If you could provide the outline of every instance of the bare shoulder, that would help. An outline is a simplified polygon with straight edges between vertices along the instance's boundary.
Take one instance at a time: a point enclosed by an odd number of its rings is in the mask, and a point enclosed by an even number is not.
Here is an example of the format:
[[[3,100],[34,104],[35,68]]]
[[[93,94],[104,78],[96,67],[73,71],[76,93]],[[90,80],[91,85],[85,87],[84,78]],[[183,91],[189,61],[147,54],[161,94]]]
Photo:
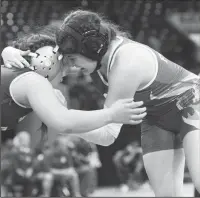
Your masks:
[[[117,68],[122,71],[125,70],[131,72],[136,72],[145,74],[149,73],[150,76],[152,76],[156,70],[157,64],[157,59],[155,54],[153,50],[149,47],[145,45],[135,42],[131,42],[126,44],[125,44],[119,48],[115,55],[114,60],[110,68]]]
[[[27,81],[27,83],[31,83],[30,84],[36,81],[41,81],[46,80],[44,81],[48,80],[46,79],[42,76],[36,73],[37,72],[29,71],[31,72],[27,72],[20,75],[16,77],[13,81],[20,81],[24,80],[22,81]]]
[[[18,76],[12,81],[11,85],[21,86],[22,89],[22,86],[24,90],[26,89],[30,90],[30,88],[38,89],[36,88],[39,87],[45,86],[50,83],[47,79],[40,75],[32,71],[28,72],[22,74]]]
[[[9,87],[9,91],[12,98],[18,105],[23,107],[25,108],[30,106],[28,101],[27,98],[28,93],[31,91],[37,90],[45,86],[45,88],[47,83],[50,84],[44,77],[34,72],[30,71],[31,72],[28,72],[21,74],[14,79],[11,83]]]
[[[130,80],[140,82],[139,88],[140,87],[141,87],[147,83],[155,76],[157,69],[157,60],[156,56],[151,48],[145,45],[135,42],[132,42],[125,44],[119,48],[115,55],[114,59],[110,67],[110,72],[108,77],[109,79],[110,80],[117,77],[122,76],[123,76],[127,79],[129,78]]]
[[[142,64],[146,65],[147,64],[155,64],[156,60],[155,54],[154,54],[153,50],[149,47],[145,45],[135,42],[132,42],[125,44],[119,48],[119,49],[116,55],[116,59],[120,60],[122,61],[131,63],[131,65],[135,65]]]

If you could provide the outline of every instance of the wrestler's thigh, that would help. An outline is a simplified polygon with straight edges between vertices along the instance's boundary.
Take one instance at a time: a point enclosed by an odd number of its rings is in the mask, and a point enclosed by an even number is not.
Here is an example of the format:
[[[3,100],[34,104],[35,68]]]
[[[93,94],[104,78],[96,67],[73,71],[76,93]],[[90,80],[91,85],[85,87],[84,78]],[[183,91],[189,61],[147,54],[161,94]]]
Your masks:
[[[181,136],[183,139],[183,146],[186,159],[186,161],[190,174],[191,177],[197,189],[200,191],[200,176],[199,178],[200,172],[200,103],[191,105],[183,110],[182,115],[183,123],[182,121],[181,132]]]
[[[143,157],[144,163],[145,168],[151,185],[153,189],[156,196],[182,196],[183,181],[184,171],[184,167],[185,163],[184,154],[180,140],[176,135],[168,131],[162,129],[156,126],[150,126],[144,128],[147,129],[142,131],[142,146],[144,153]]]

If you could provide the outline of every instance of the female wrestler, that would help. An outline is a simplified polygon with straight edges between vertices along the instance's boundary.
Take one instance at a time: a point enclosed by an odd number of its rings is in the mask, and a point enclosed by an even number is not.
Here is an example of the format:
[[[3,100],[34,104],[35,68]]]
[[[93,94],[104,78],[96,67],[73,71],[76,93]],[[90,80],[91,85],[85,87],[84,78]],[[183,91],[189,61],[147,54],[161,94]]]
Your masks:
[[[70,13],[65,19],[60,29],[57,34],[57,43],[59,47],[59,52],[70,59],[73,65],[82,68],[86,75],[90,73],[97,85],[102,85],[101,90],[105,92],[108,89],[105,105],[109,106],[117,100],[132,97],[136,100],[142,100],[147,108],[147,115],[142,125],[142,143],[144,163],[151,184],[156,196],[181,196],[182,194],[185,158],[193,182],[197,190],[200,191],[200,125],[200,78],[176,64],[167,59],[159,53],[147,46],[131,40],[126,35],[119,31],[118,27],[106,20],[98,14],[93,12],[78,10]],[[116,139],[119,133],[113,133],[113,135]]]
[[[181,196],[183,184],[184,168],[185,157],[193,181],[199,192],[200,190],[200,146],[199,105],[199,78],[193,74],[176,64],[170,61],[154,50],[147,46],[130,40],[126,34],[120,31],[118,27],[104,19],[94,12],[77,10],[71,13],[67,16],[57,35],[57,43],[59,47],[59,52],[72,61],[72,65],[79,67],[87,74],[91,74],[95,83],[103,93],[108,92],[106,99],[105,105],[109,106],[119,99],[130,97],[134,97],[135,100],[143,100],[147,109],[147,115],[142,125],[142,143],[144,164],[153,189],[156,196]],[[119,133],[112,133],[116,139]]]
[[[61,92],[56,92],[61,100],[61,103],[57,98],[53,88],[49,81],[51,81],[58,76],[61,76],[61,72],[66,68],[62,65],[62,61],[58,60],[58,54],[53,51],[55,44],[55,39],[47,35],[36,34],[26,36],[14,43],[14,47],[19,48],[19,49],[15,55],[16,49],[11,47],[6,48],[2,53],[3,59],[9,54],[13,63],[13,65],[19,63],[16,58],[20,56],[20,50],[29,50],[35,52],[30,55],[34,57],[26,57],[32,67],[33,71],[29,68],[25,68],[21,70],[17,69],[1,67],[1,88],[2,94],[1,106],[2,110],[1,127],[4,131],[15,128],[19,119],[27,114],[32,110],[36,113],[43,123],[61,133],[80,133],[91,131],[91,133],[97,133],[94,129],[98,128],[99,141],[103,141],[106,136],[105,134],[109,133],[109,124],[113,122],[116,123],[120,123],[139,124],[144,115],[145,108],[137,108],[143,102],[135,103],[131,99],[127,99],[116,102],[111,108],[95,111],[89,111],[69,110],[64,106],[65,100]],[[23,59],[24,64],[28,64],[25,59]],[[14,53],[9,53],[10,51],[14,50]],[[29,52],[25,52],[26,56]],[[106,145],[107,138],[104,144]]]

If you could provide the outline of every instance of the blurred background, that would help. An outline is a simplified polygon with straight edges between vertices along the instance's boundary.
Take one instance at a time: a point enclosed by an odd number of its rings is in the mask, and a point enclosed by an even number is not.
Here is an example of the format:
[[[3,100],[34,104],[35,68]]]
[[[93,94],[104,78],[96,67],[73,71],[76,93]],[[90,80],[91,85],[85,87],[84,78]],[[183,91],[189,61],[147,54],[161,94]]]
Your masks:
[[[123,126],[119,137],[114,144],[108,147],[97,146],[86,142],[79,138],[64,136],[59,136],[56,131],[49,129],[48,139],[44,142],[40,143],[40,138],[36,133],[39,127],[39,122],[37,117],[32,113],[21,121],[17,129],[10,134],[1,134],[2,143],[1,146],[1,176],[2,180],[1,191],[1,196],[42,196],[118,196],[154,196],[152,191],[148,183],[148,179],[144,170],[140,145],[140,126]],[[148,0],[56,0],[1,0],[1,52],[4,47],[12,44],[12,41],[25,34],[38,31],[45,27],[53,26],[56,29],[61,23],[68,11],[78,8],[93,10],[104,14],[111,20],[118,24],[125,30],[130,32],[134,40],[148,45],[154,49],[160,52],[169,59],[181,65],[185,68],[197,74],[200,74],[200,1],[196,0],[174,1]],[[76,73],[63,79],[63,83],[59,85],[61,90],[68,100],[68,106],[75,109],[90,110],[102,108],[104,99],[100,94],[93,86],[90,78],[86,77],[81,73]],[[186,196],[193,196],[194,191],[186,166],[185,175],[185,186],[184,191]]]

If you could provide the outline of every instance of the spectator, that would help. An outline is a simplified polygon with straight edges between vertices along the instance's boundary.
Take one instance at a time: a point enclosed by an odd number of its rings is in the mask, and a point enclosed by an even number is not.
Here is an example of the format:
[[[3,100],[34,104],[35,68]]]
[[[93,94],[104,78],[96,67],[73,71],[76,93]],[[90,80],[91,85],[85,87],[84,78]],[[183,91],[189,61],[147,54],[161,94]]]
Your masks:
[[[142,156],[142,152],[140,147],[138,146],[137,142],[133,142],[133,143],[127,145],[124,150],[121,150],[117,151],[113,158],[113,161],[116,168],[117,174],[119,178],[121,187],[120,186],[121,191],[126,192],[128,191],[130,187],[129,182],[131,182],[132,189],[133,188],[138,188],[138,183],[141,182],[141,172],[143,168]]]
[[[42,184],[42,197],[50,197],[53,184],[53,175],[50,171],[50,165],[48,162],[48,160],[45,160],[45,155],[47,155],[49,151],[49,148],[46,142],[44,142],[44,147],[40,149],[38,148],[36,148],[36,156],[34,160],[33,167],[34,171],[34,175],[33,179],[35,184],[39,183],[38,182]],[[36,188],[35,187],[33,194],[34,195],[36,195],[38,193],[38,189]]]
[[[96,146],[93,144],[88,142],[81,138],[74,136],[70,136],[70,140],[74,143],[75,147],[75,151],[73,153],[73,158],[75,167],[79,175],[80,181],[81,195],[86,197],[93,193],[97,185],[97,174],[96,169],[100,167],[101,166],[101,162],[100,162]]]
[[[11,189],[12,192],[15,187],[15,185],[19,185],[23,187],[23,192],[22,192],[24,196],[28,196],[31,195],[32,184],[31,179],[33,171],[32,166],[32,160],[33,154],[30,148],[30,141],[31,141],[29,132],[23,131],[17,134],[13,140],[14,147],[9,153],[8,151],[7,155],[3,158],[9,162],[8,169],[10,171],[10,175],[6,178],[9,180],[6,185]]]
[[[57,180],[61,181],[63,188],[63,192],[65,195],[69,193],[67,184],[69,184],[72,195],[71,196],[79,197],[80,195],[80,191],[79,178],[77,173],[73,166],[73,162],[72,158],[71,153],[68,148],[66,142],[66,138],[62,136],[58,136],[54,143],[53,149],[51,149],[51,151],[47,156],[46,161],[47,159],[49,166],[50,164],[50,170],[53,175],[54,179]]]
[[[5,143],[1,145],[1,197],[3,197],[8,196],[7,187],[6,189],[7,184],[9,184],[11,179],[9,177],[12,170],[12,165],[10,159],[8,155],[12,151],[13,147],[13,141],[10,139],[8,139]]]

